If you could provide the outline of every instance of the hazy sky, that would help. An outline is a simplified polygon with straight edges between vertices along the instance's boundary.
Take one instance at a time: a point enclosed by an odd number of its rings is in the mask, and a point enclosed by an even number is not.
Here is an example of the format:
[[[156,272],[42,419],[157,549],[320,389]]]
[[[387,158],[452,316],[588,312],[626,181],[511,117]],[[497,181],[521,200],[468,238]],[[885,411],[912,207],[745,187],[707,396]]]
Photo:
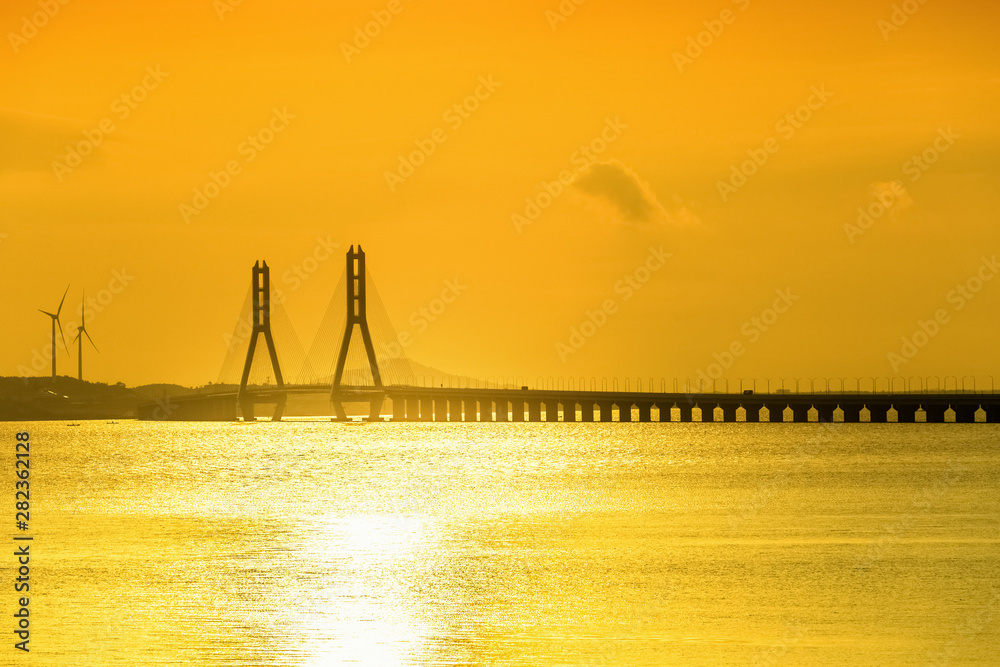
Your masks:
[[[88,380],[199,384],[216,379],[257,258],[267,260],[305,346],[312,339],[343,268],[343,252],[360,242],[396,329],[412,336],[406,354],[423,364],[467,375],[694,377],[721,359],[728,378],[943,376],[1000,376],[1000,280],[992,263],[1000,245],[998,171],[1000,88],[1000,8],[994,1],[688,2],[517,1],[490,4],[436,0],[362,2],[7,0],[0,11],[0,139],[0,252],[5,290],[0,374],[48,374],[49,320],[36,309],[52,310],[70,283],[64,323],[74,325],[83,289],[94,298],[87,327],[102,353],[85,352]],[[76,374],[76,348],[60,354],[60,374]],[[442,309],[435,299],[456,284],[458,295]]]

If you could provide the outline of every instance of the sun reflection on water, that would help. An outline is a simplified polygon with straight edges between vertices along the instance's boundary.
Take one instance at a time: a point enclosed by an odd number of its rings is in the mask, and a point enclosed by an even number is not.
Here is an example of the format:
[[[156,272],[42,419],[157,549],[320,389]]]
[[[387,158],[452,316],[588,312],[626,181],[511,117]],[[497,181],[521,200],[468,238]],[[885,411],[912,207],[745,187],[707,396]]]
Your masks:
[[[431,519],[419,516],[356,514],[347,516],[329,515],[316,521],[304,546],[303,558],[313,563],[324,563],[323,570],[298,590],[299,603],[289,622],[301,637],[302,665],[316,666],[334,664],[387,665],[412,664],[416,656],[425,652],[434,628],[426,613],[414,602],[413,587],[419,586],[440,532]]]

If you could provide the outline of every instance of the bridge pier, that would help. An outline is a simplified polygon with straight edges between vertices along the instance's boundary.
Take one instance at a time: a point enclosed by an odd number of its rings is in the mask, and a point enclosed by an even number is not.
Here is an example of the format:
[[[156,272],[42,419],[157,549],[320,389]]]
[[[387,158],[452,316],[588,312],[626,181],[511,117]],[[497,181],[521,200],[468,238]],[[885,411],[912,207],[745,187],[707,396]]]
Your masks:
[[[463,420],[463,402],[461,398],[453,397],[447,398],[447,421],[455,422],[459,422]]]
[[[433,399],[426,397],[421,397],[419,400],[420,405],[419,414],[419,420],[423,422],[428,422],[433,420],[434,411],[433,408]]]
[[[516,422],[525,422],[525,402],[521,399],[516,399],[511,402],[512,407],[511,411],[512,417],[511,421]]]
[[[721,406],[723,414],[722,422],[737,422],[737,411],[739,407],[737,404],[722,404]]]
[[[564,422],[576,422],[576,403],[571,401],[567,403],[566,402],[562,403],[562,407],[563,419]]]
[[[619,412],[619,423],[627,423],[632,422],[632,405],[631,401],[622,401],[620,402],[616,402]]]
[[[809,421],[808,414],[812,406],[803,404],[792,405],[793,418],[792,421],[796,423],[805,423]]]
[[[715,407],[714,402],[710,407],[703,403],[699,403],[698,406],[701,412],[701,422],[705,423],[710,422],[714,422],[714,409]]]
[[[638,421],[641,423],[647,423],[652,422],[652,417],[651,412],[653,404],[648,402],[639,402],[637,404],[639,415]]]
[[[594,404],[591,402],[586,402],[581,404],[581,421],[586,423],[590,423],[594,422]]]
[[[558,422],[558,401],[554,400],[546,400],[544,404],[545,406],[545,422]]]
[[[509,422],[509,410],[508,401],[504,398],[499,398],[495,400],[496,418],[496,422]]]
[[[688,404],[678,405],[679,413],[679,421],[683,423],[689,423],[693,422],[693,405],[689,403]]]
[[[541,401],[537,400],[528,400],[528,417],[530,422],[538,422],[542,421],[541,414]]]
[[[760,410],[762,406],[758,404],[744,404],[743,406],[745,410],[745,421],[749,423],[760,423]]]
[[[399,422],[406,421],[406,410],[405,399],[397,395],[390,396],[390,398],[392,405],[392,422]]]
[[[771,423],[782,423],[784,420],[784,410],[787,404],[767,404],[766,406],[768,410],[768,421]]]
[[[434,415],[433,420],[437,422],[447,421],[447,399],[443,397],[436,397],[432,400]]]
[[[372,395],[369,400],[369,415],[366,421],[373,422],[381,421],[381,410],[384,400],[384,394],[379,394],[375,395]],[[279,415],[277,420],[281,420]],[[283,405],[281,407],[283,410]]]
[[[609,402],[602,402],[599,404],[600,414],[600,422],[609,422],[613,421],[613,403]]]

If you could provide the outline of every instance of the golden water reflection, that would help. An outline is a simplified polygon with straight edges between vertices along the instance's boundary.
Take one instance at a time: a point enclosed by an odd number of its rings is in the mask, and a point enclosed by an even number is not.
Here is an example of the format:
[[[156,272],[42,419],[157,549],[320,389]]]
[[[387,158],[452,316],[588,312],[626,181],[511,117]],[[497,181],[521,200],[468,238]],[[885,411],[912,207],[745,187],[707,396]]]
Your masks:
[[[998,639],[1000,551],[1000,464],[994,427],[983,425],[846,426],[817,447],[809,445],[816,426],[718,425],[400,425],[342,428],[326,423],[227,425],[87,423],[76,429],[40,424],[32,438],[45,445],[33,457],[39,591],[33,600],[34,665],[203,664],[207,665],[706,664],[867,664],[988,663]]]

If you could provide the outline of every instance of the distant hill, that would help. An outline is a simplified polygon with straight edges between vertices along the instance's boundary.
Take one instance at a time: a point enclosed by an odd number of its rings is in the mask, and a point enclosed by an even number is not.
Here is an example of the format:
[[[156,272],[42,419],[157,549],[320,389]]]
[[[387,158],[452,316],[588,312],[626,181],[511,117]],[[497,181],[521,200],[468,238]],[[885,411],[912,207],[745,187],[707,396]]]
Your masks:
[[[136,406],[147,399],[121,383],[112,385],[82,381],[66,376],[60,376],[54,379],[50,377],[0,377],[0,420],[102,419],[109,418],[128,418],[134,416]]]

